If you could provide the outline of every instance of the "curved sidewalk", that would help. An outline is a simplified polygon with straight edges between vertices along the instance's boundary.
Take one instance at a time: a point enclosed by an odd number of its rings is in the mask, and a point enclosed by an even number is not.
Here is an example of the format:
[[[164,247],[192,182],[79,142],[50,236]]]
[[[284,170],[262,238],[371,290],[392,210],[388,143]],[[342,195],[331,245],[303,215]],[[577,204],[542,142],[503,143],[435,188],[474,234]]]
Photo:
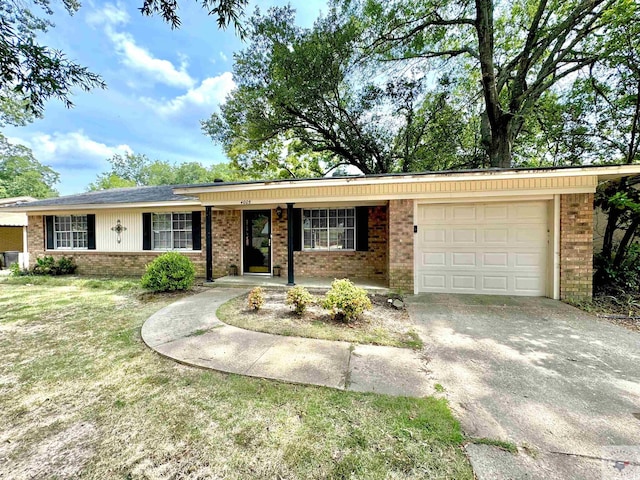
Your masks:
[[[220,305],[247,291],[233,288],[214,288],[208,291],[182,299],[158,311],[145,322],[141,331],[143,341],[159,354],[185,364],[224,372],[271,379],[294,383],[316,385],[346,390],[418,397],[433,394],[432,382],[427,376],[425,363],[420,351],[392,347],[352,344],[345,342],[282,336],[245,330],[225,324],[216,317],[216,311]]]

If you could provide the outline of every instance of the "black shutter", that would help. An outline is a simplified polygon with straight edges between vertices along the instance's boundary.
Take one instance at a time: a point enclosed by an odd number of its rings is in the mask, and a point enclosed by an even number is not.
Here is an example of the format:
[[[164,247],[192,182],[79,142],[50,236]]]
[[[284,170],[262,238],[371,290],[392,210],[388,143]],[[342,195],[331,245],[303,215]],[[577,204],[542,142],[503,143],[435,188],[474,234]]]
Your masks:
[[[143,225],[143,250],[151,250],[152,226],[152,213],[142,213]]]
[[[192,211],[192,238],[193,250],[201,250],[201,244],[202,246],[201,237],[201,211]]]
[[[294,208],[293,211],[293,251],[302,251],[302,209]]]
[[[51,250],[55,248],[54,241],[54,216],[45,216],[46,240],[46,249]]]
[[[364,207],[355,207],[356,221],[356,251],[368,251],[369,249],[368,240],[369,242],[368,221],[369,207],[364,206]]]
[[[90,250],[96,250],[95,225],[95,214],[87,214],[87,248]]]

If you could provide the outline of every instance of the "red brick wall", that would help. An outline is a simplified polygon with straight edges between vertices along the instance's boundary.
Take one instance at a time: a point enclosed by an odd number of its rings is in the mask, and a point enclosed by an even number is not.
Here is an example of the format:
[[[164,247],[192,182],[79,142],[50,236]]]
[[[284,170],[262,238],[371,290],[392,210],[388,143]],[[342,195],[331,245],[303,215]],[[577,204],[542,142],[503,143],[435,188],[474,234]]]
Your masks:
[[[301,251],[294,253],[295,275],[300,276],[346,278],[359,278],[386,281],[387,277],[387,216],[386,207],[382,206],[369,207],[368,224],[368,234],[369,246],[368,251],[342,251],[323,252]],[[286,239],[284,244],[285,266],[286,264]],[[287,270],[282,270],[284,276]],[[286,223],[284,230],[286,236]]]
[[[564,300],[589,300],[592,296],[593,256],[593,240],[594,196],[591,192],[587,194],[573,194],[561,195],[560,200],[560,297]]]
[[[388,208],[388,226],[389,235],[388,248],[388,272],[389,288],[398,289],[412,294],[414,290],[414,235],[413,231],[414,221],[414,200],[390,200]]]
[[[224,210],[218,211],[214,210],[212,213],[212,238],[213,272],[214,278],[226,276],[230,265],[236,265],[240,274],[242,269],[240,258],[242,241],[242,212],[239,210]],[[203,240],[203,250],[205,247],[205,241]]]
[[[155,251],[133,252],[103,252],[92,250],[55,250],[45,251],[45,236],[44,219],[42,215],[29,216],[28,235],[28,245],[30,266],[34,265],[38,257],[49,255],[57,259],[64,256],[73,258],[78,267],[77,273],[83,275],[120,276],[140,276],[144,273],[146,265],[163,252]],[[204,215],[202,215],[202,240],[203,250],[198,252],[181,251],[194,262],[197,277],[204,277],[206,260],[204,246]]]

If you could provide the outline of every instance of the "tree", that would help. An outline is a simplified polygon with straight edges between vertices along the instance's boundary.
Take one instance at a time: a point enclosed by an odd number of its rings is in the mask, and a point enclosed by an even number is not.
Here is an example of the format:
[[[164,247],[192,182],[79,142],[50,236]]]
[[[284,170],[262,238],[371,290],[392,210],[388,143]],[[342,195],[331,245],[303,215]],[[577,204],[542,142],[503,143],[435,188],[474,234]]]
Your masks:
[[[481,117],[482,144],[486,151],[492,167],[511,167],[513,147],[527,120],[536,109],[543,95],[562,81],[567,81],[607,53],[606,44],[599,41],[600,36],[607,34],[613,7],[619,17],[628,18],[628,9],[632,3],[625,0],[517,0],[497,4],[492,0],[401,0],[393,1],[365,0],[360,12],[368,19],[370,35],[376,37],[369,46],[369,52],[386,60],[421,61],[442,65],[460,64],[478,78],[481,87],[484,110]]]
[[[38,198],[45,198],[57,196],[58,192],[53,188],[59,179],[59,174],[47,166],[41,164],[34,158],[30,149],[22,145],[10,144],[4,135],[0,134],[0,198],[5,198],[23,196],[30,196]]]
[[[86,91],[107,87],[101,77],[68,58],[63,52],[38,43],[38,35],[46,32],[55,25],[51,20],[53,13],[51,0],[5,0],[0,3],[0,105],[14,101],[13,105],[19,105],[31,116],[42,117],[46,100],[56,98],[64,102],[67,107],[73,106],[70,96],[73,87]],[[243,32],[240,18],[248,0],[201,0],[202,6],[211,15],[216,15],[219,28],[223,28],[232,23],[241,36]],[[145,15],[159,14],[174,28],[179,27],[181,22],[177,13],[179,5],[177,0],[144,0],[140,12]],[[80,0],[59,0],[68,14],[73,15],[80,7]],[[12,123],[12,118],[0,117],[0,121]],[[18,124],[24,120],[18,115]]]
[[[37,42],[37,33],[44,33],[54,25],[49,18],[53,12],[50,6],[50,0],[8,0],[0,3],[0,102],[5,103],[13,100],[23,104],[25,110],[34,116],[42,116],[44,104],[49,98],[57,98],[63,101],[68,107],[72,106],[69,96],[72,87],[78,87],[84,90],[89,90],[96,87],[104,88],[105,84],[98,75],[66,58],[63,52],[42,45]],[[80,6],[77,0],[61,0],[68,14],[73,15]],[[47,16],[38,16],[37,11]]]
[[[430,159],[424,155],[434,135],[449,135],[446,142],[438,142],[451,155],[445,156],[457,166],[463,157],[456,143],[462,129],[448,127],[468,124],[460,110],[449,108],[448,81],[442,81],[437,92],[426,93],[424,84],[428,79],[419,72],[402,72],[390,77],[360,60],[361,21],[353,17],[343,17],[335,9],[317,20],[311,29],[295,28],[294,10],[286,8],[271,8],[264,17],[258,12],[250,19],[247,37],[250,45],[236,56],[234,76],[237,86],[218,113],[203,123],[203,130],[225,149],[228,156],[241,168],[273,173],[277,176],[295,176],[322,175],[347,164],[366,174],[408,171],[429,166]],[[441,129],[431,128],[437,116]]]
[[[239,181],[247,177],[228,164],[223,163],[213,165],[208,168],[197,162],[190,162],[174,165],[165,161],[151,160],[145,155],[126,152],[124,155],[116,154],[108,160],[111,166],[111,170],[98,175],[96,181],[87,186],[90,191],[127,187],[159,185],[181,185],[186,184],[209,183],[219,179],[226,181]]]
[[[211,15],[217,16],[217,23],[219,28],[223,29],[232,24],[240,35],[244,35],[244,29],[240,21],[240,19],[248,2],[247,0],[201,0],[202,7]],[[170,24],[172,28],[177,28],[181,26],[181,20],[178,14],[179,4],[177,0],[144,0],[141,10],[143,15],[150,15],[159,14],[164,20]]]
[[[640,6],[634,5],[629,22],[616,22],[607,40],[612,46],[612,55],[596,64],[582,85],[582,91],[591,107],[589,115],[585,115],[585,122],[603,161],[631,164],[640,162]],[[598,258],[599,264],[596,279],[602,283],[607,282],[609,273],[619,271],[626,259],[630,248],[640,229],[640,177],[626,177],[616,181],[606,182],[599,186],[596,202],[608,216],[602,251]],[[624,233],[616,246],[614,238],[617,230]]]

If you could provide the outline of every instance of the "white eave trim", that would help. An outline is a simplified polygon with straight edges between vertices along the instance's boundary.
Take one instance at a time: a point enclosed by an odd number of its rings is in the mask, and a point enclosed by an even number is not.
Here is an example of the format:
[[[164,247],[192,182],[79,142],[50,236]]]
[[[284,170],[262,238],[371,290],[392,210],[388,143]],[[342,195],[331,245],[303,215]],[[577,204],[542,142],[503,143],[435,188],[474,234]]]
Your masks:
[[[66,205],[30,206],[23,206],[12,208],[12,212],[20,213],[35,212],[75,211],[83,210],[87,211],[102,210],[139,209],[146,209],[170,207],[193,207],[196,209],[202,209],[202,203],[194,199],[189,201],[150,202],[125,203],[105,204],[88,204]]]
[[[517,170],[503,171],[489,170],[480,172],[458,173],[409,174],[401,176],[392,175],[388,176],[368,177],[364,176],[314,179],[295,181],[279,181],[239,184],[221,184],[205,186],[184,187],[173,189],[176,194],[191,195],[201,193],[261,190],[298,188],[324,186],[343,186],[355,183],[362,185],[419,183],[448,182],[455,182],[481,180],[491,177],[497,179],[524,178],[548,178],[594,176],[604,179],[617,178],[629,175],[640,175],[640,165],[625,165],[623,166],[571,168],[563,169],[538,171],[534,170]]]

